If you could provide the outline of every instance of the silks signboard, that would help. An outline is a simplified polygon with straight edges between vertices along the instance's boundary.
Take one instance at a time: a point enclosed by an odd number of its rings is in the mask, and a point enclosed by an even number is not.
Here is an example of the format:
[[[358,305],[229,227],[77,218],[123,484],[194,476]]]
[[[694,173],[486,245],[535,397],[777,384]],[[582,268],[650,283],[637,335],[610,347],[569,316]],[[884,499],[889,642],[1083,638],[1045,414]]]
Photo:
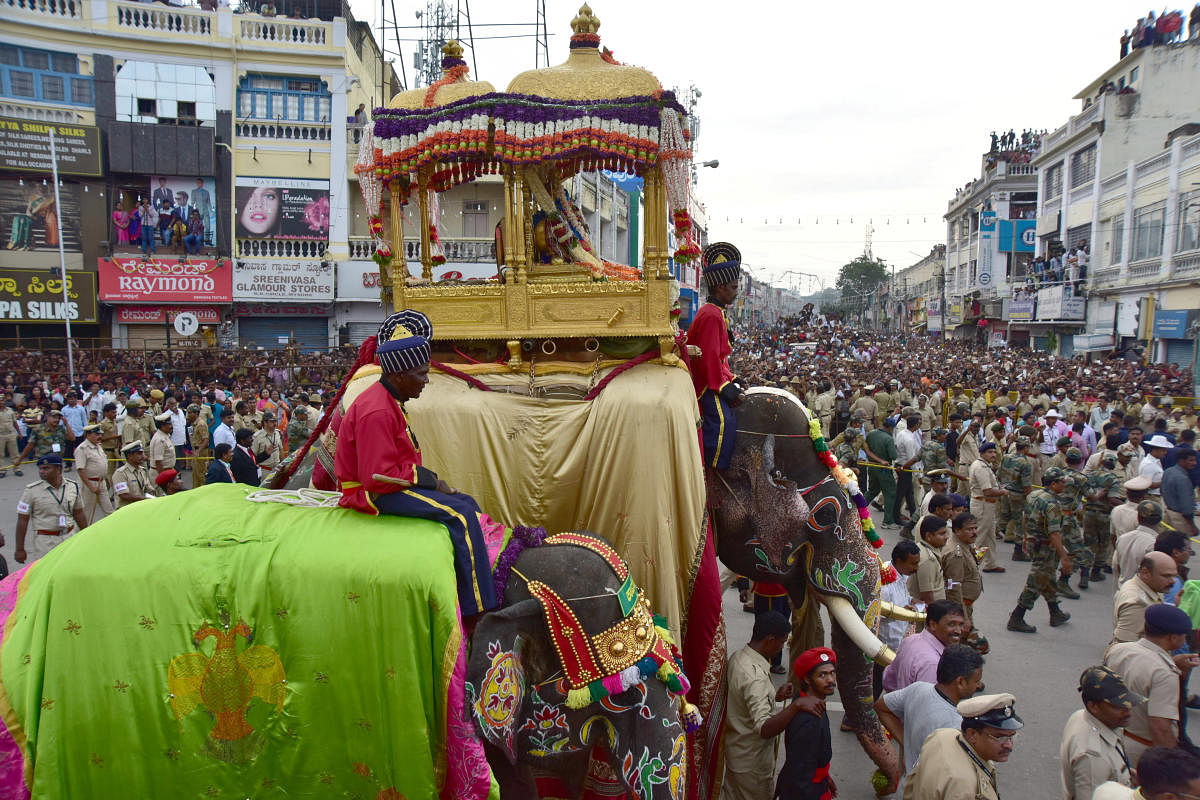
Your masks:
[[[67,293],[64,301],[62,281],[47,270],[0,269],[0,321],[28,323],[62,323],[66,318],[74,322],[96,322],[97,309],[94,273],[80,270],[67,270]]]
[[[118,303],[230,303],[232,299],[232,263],[226,259],[188,259],[171,258],[142,260],[139,255],[125,258],[98,259],[99,284],[99,296],[102,301]]]

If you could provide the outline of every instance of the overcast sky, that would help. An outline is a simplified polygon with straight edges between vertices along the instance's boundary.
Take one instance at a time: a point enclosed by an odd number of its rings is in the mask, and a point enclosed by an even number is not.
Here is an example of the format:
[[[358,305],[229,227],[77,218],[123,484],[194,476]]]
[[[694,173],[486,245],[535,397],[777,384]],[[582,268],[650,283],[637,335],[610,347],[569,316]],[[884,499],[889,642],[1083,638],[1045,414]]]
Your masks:
[[[1081,107],[1072,97],[1118,58],[1120,34],[1150,8],[1107,0],[991,3],[858,3],[834,8],[812,2],[663,2],[659,0],[593,0],[602,40],[620,61],[649,68],[667,88],[694,83],[702,92],[696,161],[720,159],[719,169],[701,169],[698,193],[710,213],[710,239],[734,242],[758,277],[780,278],[788,269],[817,274],[831,286],[841,265],[863,252],[866,222],[874,221],[874,254],[900,269],[916,262],[946,237],[942,217],[955,189],[978,175],[991,130],[1056,129]],[[470,4],[479,76],[503,91],[517,72],[534,67],[533,38],[483,39],[532,32],[537,0],[477,0]],[[581,3],[546,0],[551,64],[566,60],[571,20]],[[394,0],[400,25],[418,24],[414,14],[424,3]],[[357,16],[378,24],[379,3],[351,0]],[[412,86],[412,42],[404,42],[406,68]],[[531,23],[525,28],[487,26],[515,22]],[[830,10],[855,12],[844,19]]]

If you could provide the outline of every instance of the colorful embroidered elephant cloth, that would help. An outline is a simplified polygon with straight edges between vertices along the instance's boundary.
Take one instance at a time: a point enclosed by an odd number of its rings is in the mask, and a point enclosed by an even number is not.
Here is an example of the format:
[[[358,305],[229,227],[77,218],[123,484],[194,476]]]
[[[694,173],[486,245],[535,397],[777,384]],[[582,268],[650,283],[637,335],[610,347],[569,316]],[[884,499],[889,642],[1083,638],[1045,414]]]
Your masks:
[[[462,717],[466,650],[457,609],[451,543],[444,527],[426,521],[245,501],[248,486],[219,484],[129,506],[54,548],[46,557],[0,582],[0,717],[0,798],[243,797],[480,798],[499,795],[472,725]]]

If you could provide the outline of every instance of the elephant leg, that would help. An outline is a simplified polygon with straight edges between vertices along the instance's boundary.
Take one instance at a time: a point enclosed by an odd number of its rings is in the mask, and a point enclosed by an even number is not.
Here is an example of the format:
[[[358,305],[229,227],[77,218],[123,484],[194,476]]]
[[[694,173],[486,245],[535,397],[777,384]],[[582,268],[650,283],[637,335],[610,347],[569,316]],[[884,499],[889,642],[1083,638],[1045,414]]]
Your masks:
[[[861,746],[887,779],[889,788],[895,786],[900,776],[899,756],[890,743],[874,710],[873,664],[850,639],[836,622],[831,620],[831,644],[838,657],[837,670],[838,686],[845,711],[845,720],[854,730]]]
[[[484,740],[484,751],[494,776],[500,788],[500,800],[524,800],[537,797],[536,785],[526,765],[521,763],[512,764],[500,749]]]

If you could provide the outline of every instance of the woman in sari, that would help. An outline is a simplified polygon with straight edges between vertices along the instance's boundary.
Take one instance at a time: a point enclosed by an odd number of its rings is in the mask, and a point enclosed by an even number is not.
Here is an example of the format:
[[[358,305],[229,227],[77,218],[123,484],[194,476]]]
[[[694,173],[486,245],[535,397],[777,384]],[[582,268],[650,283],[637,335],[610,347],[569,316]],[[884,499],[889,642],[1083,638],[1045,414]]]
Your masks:
[[[132,243],[130,232],[130,215],[122,206],[119,201],[116,205],[112,214],[112,219],[117,232],[118,242],[119,245],[127,245]]]

